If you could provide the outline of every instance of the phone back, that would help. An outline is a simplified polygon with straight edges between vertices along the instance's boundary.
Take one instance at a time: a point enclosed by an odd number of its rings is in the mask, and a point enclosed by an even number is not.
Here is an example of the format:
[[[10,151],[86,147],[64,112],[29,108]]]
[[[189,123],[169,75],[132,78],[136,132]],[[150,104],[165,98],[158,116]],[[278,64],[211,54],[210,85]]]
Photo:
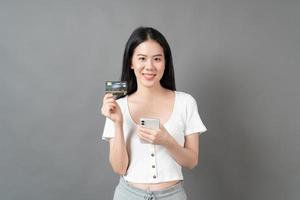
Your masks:
[[[140,125],[141,125],[147,128],[156,130],[159,129],[159,119],[151,118],[141,118],[140,121]]]

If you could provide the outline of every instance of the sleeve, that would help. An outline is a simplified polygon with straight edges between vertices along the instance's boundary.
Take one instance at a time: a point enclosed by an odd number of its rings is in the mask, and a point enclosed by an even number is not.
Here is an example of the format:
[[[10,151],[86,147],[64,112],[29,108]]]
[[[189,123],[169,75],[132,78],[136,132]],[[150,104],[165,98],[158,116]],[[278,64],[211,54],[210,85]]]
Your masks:
[[[203,123],[198,112],[198,109],[196,100],[190,95],[189,94],[186,104],[186,112],[185,131],[185,135],[188,135],[194,133],[199,133],[201,134],[208,130],[207,129]]]
[[[115,130],[114,123],[111,119],[107,118],[106,119],[103,132],[102,139],[102,140],[109,141],[109,139],[114,138],[115,136]]]

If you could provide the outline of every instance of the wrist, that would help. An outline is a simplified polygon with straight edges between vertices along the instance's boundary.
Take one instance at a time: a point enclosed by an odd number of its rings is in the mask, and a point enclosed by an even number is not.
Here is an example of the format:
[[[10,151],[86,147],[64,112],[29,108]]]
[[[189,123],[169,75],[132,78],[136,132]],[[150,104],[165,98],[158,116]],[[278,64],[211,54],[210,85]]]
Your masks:
[[[173,145],[174,147],[173,143],[174,145],[174,138],[172,137],[168,137],[166,140],[165,145],[164,146],[168,149],[170,149]]]
[[[121,121],[117,121],[114,123],[115,127],[123,127],[123,120],[119,120]]]

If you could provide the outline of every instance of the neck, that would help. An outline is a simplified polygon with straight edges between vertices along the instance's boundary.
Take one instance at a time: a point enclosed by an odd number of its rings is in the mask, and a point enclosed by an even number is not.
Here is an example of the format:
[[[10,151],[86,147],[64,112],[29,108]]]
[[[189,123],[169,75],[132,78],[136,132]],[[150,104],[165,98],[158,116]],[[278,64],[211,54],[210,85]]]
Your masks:
[[[167,90],[160,85],[159,85],[155,87],[149,87],[151,88],[140,86],[138,86],[136,93],[135,91],[136,95],[137,95],[143,99],[154,99],[158,97],[159,96],[160,96],[166,92],[166,91]]]

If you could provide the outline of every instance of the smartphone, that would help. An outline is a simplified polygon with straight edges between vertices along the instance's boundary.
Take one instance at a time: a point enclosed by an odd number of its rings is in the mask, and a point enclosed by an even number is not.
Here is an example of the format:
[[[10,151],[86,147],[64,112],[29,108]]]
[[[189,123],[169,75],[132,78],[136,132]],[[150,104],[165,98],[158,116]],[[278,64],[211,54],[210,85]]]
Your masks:
[[[160,123],[159,119],[153,118],[140,118],[140,125],[146,128],[152,129],[154,130],[158,130],[159,128]],[[150,143],[142,139],[140,139],[141,143]]]

